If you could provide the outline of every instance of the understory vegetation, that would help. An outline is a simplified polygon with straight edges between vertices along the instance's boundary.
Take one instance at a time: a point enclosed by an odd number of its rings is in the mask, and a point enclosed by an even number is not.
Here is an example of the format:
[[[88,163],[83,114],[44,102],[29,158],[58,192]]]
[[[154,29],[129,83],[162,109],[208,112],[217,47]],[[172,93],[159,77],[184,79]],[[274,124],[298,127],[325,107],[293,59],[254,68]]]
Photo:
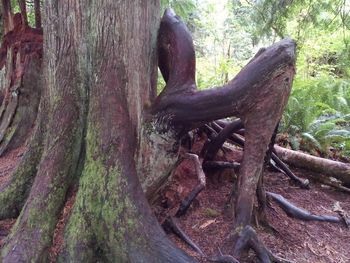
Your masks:
[[[260,47],[269,45],[285,37],[289,36],[297,42],[298,51],[297,64],[297,71],[288,105],[280,123],[279,130],[281,141],[287,146],[296,150],[302,150],[325,157],[350,157],[350,1],[346,0],[295,1],[257,0],[162,0],[163,8],[170,6],[185,20],[194,37],[197,59],[197,73],[196,80],[199,88],[204,89],[224,84],[238,73],[241,68]],[[159,76],[159,87],[163,87],[164,82]]]

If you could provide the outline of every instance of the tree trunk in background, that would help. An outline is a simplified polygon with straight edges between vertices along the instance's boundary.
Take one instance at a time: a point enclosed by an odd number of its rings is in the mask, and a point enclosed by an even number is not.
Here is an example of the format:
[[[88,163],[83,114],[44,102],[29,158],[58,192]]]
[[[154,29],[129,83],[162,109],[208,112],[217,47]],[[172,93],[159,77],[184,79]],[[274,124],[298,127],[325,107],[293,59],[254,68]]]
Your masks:
[[[41,9],[40,0],[34,0],[34,5],[35,21],[35,28],[40,29],[42,27],[41,22]]]
[[[190,257],[176,247],[169,241],[153,215],[141,188],[137,175],[138,162],[145,166],[143,172],[151,172],[152,155],[156,152],[162,156],[163,162],[168,164],[167,155],[158,151],[156,142],[150,146],[142,136],[155,137],[151,119],[146,126],[144,116],[144,107],[150,104],[155,94],[156,74],[156,40],[159,17],[157,1],[81,1],[73,0],[61,1],[47,0],[45,4],[45,16],[44,31],[49,33],[44,35],[44,64],[45,88],[43,100],[48,102],[47,112],[41,109],[39,113],[39,119],[48,114],[47,134],[40,163],[29,196],[14,228],[2,251],[2,262],[46,262],[58,216],[64,203],[68,189],[77,181],[79,186],[73,211],[64,236],[64,246],[57,260],[64,262],[137,262],[195,262]],[[176,154],[170,153],[172,159]]]
[[[4,34],[6,34],[13,29],[13,15],[11,5],[11,0],[2,0],[2,7],[3,13],[2,11],[3,19],[3,30]]]
[[[23,25],[28,26],[27,10],[26,9],[26,1],[24,0],[20,0],[18,1],[21,15],[22,23]]]

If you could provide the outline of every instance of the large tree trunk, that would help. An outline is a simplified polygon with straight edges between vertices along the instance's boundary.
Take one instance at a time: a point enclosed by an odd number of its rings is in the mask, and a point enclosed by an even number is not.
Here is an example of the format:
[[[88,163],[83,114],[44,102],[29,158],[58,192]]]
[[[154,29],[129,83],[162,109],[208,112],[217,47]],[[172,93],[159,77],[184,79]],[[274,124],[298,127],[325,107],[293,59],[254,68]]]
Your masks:
[[[49,120],[44,150],[30,194],[13,231],[2,252],[3,262],[46,262],[55,226],[68,189],[78,177],[79,187],[74,208],[65,235],[64,247],[60,254],[59,259],[65,262],[91,262],[97,260],[116,262],[192,262],[193,260],[178,249],[168,240],[151,211],[138,181],[135,160],[142,159],[137,156],[143,154],[142,147],[139,143],[142,129],[143,108],[150,100],[154,93],[156,70],[155,50],[158,6],[156,1],[94,1],[87,3],[83,1],[46,1],[45,12],[45,31],[50,33],[44,36],[45,63],[44,68],[46,95],[49,106]]]

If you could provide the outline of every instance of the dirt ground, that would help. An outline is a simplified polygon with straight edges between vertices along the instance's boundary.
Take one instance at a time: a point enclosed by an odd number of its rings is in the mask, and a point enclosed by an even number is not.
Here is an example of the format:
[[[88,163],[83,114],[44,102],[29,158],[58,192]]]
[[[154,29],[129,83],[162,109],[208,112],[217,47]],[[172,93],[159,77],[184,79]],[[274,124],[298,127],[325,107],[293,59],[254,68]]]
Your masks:
[[[272,202],[272,207],[267,210],[268,221],[277,233],[261,226],[254,225],[260,237],[271,251],[279,256],[293,261],[302,263],[306,262],[343,263],[350,262],[350,231],[344,225],[318,222],[304,222],[289,218],[276,204]],[[202,250],[208,256],[216,255],[220,246],[232,226],[232,219],[224,212],[224,208],[230,194],[235,175],[231,170],[225,172],[208,175],[206,188],[201,192],[186,214],[179,218],[180,225],[189,236]],[[295,186],[284,174],[264,170],[266,187],[268,191],[279,193],[296,205],[317,214],[337,215],[333,210],[334,203],[338,202],[343,209],[350,214],[350,195],[313,181],[311,181],[311,190],[305,190]],[[166,216],[175,213],[181,200],[197,183],[197,178],[192,162],[185,159],[177,168],[170,184],[162,190],[153,208],[159,220],[163,221]],[[55,262],[54,257],[59,251],[61,244],[61,236],[72,206],[74,202],[74,190],[70,194],[59,220],[55,234],[53,246],[50,251],[51,262]],[[9,179],[10,175],[25,150],[21,148],[13,151],[0,158],[0,189]],[[0,248],[14,223],[15,219],[0,220]],[[170,238],[180,247],[190,254],[196,257],[201,262],[210,262],[202,258],[173,234],[169,234]],[[241,157],[241,151],[226,152],[225,156],[233,160],[239,161]],[[293,170],[299,177],[307,178],[308,172],[294,169]],[[254,254],[250,253],[245,262],[257,262]]]

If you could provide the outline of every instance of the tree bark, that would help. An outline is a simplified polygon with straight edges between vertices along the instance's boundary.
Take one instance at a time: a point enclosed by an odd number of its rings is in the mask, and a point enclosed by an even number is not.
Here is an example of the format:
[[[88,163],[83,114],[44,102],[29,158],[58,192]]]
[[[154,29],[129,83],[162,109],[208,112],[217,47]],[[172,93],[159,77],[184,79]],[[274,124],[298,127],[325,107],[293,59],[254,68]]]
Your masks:
[[[42,27],[41,20],[41,9],[40,0],[34,0],[34,5],[35,21],[35,28],[40,29]]]
[[[276,145],[275,144],[274,148],[281,159],[287,163],[291,165],[296,167],[305,169],[325,175],[333,177],[343,182],[345,186],[350,187],[350,164],[326,159],[309,155],[304,153],[283,148]]]
[[[38,109],[40,104],[41,111],[45,112],[46,106],[43,98],[42,87],[42,48],[43,44],[42,31],[33,29],[23,24],[20,15],[15,20],[15,26],[3,37],[3,41],[0,49],[0,64],[1,72],[0,76],[1,90],[3,97],[0,109],[0,155],[6,152],[23,145],[28,138],[32,138],[28,142],[29,147],[8,182],[0,187],[0,219],[18,216],[27,198],[34,178],[36,173],[42,150],[42,146],[47,118],[44,116],[37,118]]]
[[[23,25],[28,26],[28,21],[26,7],[26,1],[24,0],[18,0],[18,2],[20,9],[21,14],[22,22]]]
[[[153,214],[142,191],[137,175],[137,160],[150,164],[151,156],[147,156],[140,138],[144,133],[154,137],[155,128],[143,128],[144,106],[150,103],[155,92],[157,11],[159,7],[157,1],[89,1],[45,1],[45,31],[50,33],[44,35],[44,71],[46,91],[44,95],[49,104],[48,113],[49,119],[43,154],[29,196],[14,228],[2,252],[2,262],[46,262],[59,212],[64,203],[67,190],[78,178],[79,187],[74,208],[64,238],[64,247],[57,260],[65,262],[90,262],[98,260],[116,262],[196,262],[173,245],[167,238]],[[147,125],[154,125],[151,119]],[[129,48],[132,41],[134,48]]]
[[[13,16],[11,4],[11,0],[2,0],[3,14],[3,18],[4,34],[6,34],[10,31],[13,30],[14,25],[13,20]]]

